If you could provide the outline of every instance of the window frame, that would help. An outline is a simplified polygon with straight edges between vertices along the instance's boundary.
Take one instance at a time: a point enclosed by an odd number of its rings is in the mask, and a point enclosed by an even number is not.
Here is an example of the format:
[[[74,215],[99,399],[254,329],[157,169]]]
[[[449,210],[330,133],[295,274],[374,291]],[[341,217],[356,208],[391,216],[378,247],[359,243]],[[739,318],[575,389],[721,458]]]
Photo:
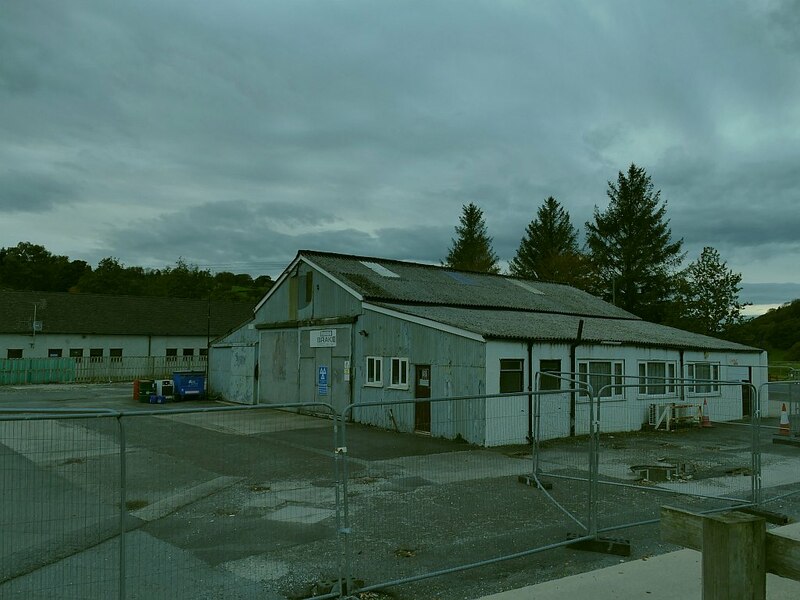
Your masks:
[[[365,387],[383,387],[383,382],[382,378],[383,374],[383,357],[379,356],[367,356],[365,359]]]
[[[104,361],[104,355],[105,353],[103,348],[89,348],[89,363],[100,363]]]
[[[520,358],[499,358],[499,368],[498,389],[500,394],[517,394],[524,391],[525,381],[525,360]],[[519,389],[504,389],[504,380],[507,385],[509,377],[504,378],[504,374],[508,376],[513,374],[518,379],[519,385],[512,386]],[[514,368],[510,368],[511,362],[515,363]]]
[[[49,358],[62,358],[63,356],[63,349],[61,348],[49,348],[47,352],[48,359]]]
[[[552,376],[552,374],[560,374],[562,359],[539,359],[539,391],[558,391],[562,390],[562,380]],[[557,370],[552,368],[554,363],[558,363]],[[550,367],[545,367],[545,363],[551,363]]]
[[[20,359],[24,357],[24,350],[21,348],[7,348],[7,359],[13,360]]]
[[[173,348],[167,347],[169,348],[165,348],[165,363],[172,363],[177,362],[178,358],[177,347]]]
[[[687,386],[686,392],[687,396],[697,397],[698,396],[718,396],[722,393],[719,383],[706,383],[698,385],[694,382],[698,379],[701,381],[705,380],[712,381],[720,381],[720,363],[708,361],[696,361],[692,362],[687,362],[685,366],[686,370],[686,379],[695,384]],[[708,367],[709,371],[709,377],[697,377],[697,366]],[[705,388],[700,390],[697,388]]]
[[[409,388],[409,360],[405,357],[391,357],[390,362],[390,369],[389,388],[408,390]],[[395,381],[395,366],[398,365],[397,375],[399,376],[397,381]]]
[[[608,394],[600,397],[600,401],[625,401],[625,395],[624,381],[625,373],[625,361],[620,359],[578,359],[577,364],[578,371],[577,380],[582,383],[587,383],[591,384],[591,377],[609,377],[611,386],[606,388]],[[592,372],[590,366],[595,365],[600,363],[609,364],[610,373],[600,373]],[[599,386],[593,386],[594,392],[599,392],[606,384]],[[579,395],[579,401],[588,401],[585,395]]]
[[[122,362],[123,352],[123,348],[109,348],[109,355],[111,362]]]
[[[637,365],[639,380],[638,378],[639,386],[637,390],[639,398],[663,398],[677,395],[676,379],[677,377],[677,365],[676,361],[664,360],[640,360]],[[649,373],[649,368],[656,365],[664,365],[664,376]],[[663,392],[650,392],[651,388],[664,388]],[[650,378],[658,381],[651,383]]]

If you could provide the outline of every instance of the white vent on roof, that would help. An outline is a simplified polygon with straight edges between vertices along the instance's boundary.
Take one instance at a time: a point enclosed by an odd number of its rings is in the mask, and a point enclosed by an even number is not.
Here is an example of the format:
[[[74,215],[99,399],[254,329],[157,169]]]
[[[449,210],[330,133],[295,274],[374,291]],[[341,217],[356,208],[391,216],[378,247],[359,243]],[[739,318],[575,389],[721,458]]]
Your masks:
[[[372,262],[362,261],[358,261],[363,265],[370,269],[376,273],[382,276],[392,278],[399,278],[399,275],[379,264]]]
[[[544,295],[544,292],[543,292],[524,281],[514,279],[510,279],[511,282],[520,287],[532,293],[540,295]]]

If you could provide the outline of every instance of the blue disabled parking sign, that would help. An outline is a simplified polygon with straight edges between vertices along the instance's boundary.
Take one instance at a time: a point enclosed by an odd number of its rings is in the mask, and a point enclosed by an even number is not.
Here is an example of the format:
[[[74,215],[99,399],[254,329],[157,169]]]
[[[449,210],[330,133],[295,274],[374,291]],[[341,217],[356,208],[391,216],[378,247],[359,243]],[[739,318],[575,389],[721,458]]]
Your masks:
[[[319,366],[318,371],[318,383],[319,395],[327,395],[328,391],[328,366]]]

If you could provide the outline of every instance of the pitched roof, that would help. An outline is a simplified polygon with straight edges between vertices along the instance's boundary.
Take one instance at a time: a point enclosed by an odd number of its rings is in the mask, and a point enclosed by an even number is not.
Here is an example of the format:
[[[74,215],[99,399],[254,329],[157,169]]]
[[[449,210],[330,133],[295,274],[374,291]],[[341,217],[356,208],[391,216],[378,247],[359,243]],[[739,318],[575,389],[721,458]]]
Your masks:
[[[508,276],[458,271],[438,266],[377,258],[353,256],[302,250],[299,255],[322,269],[370,301],[458,307],[494,308],[639,320],[638,317],[585,292],[567,285],[518,279]]]
[[[203,300],[155,297],[114,296],[91,294],[79,294],[27,291],[0,291],[0,333],[15,334],[32,332],[34,309],[36,304],[36,320],[42,322],[41,333],[119,335],[205,335],[209,333],[213,336],[223,334],[252,318],[253,307],[250,303],[211,302],[209,320],[209,301]]]
[[[559,314],[526,312],[507,310],[460,308],[437,306],[418,306],[403,304],[377,303],[377,305],[413,316],[431,320],[481,335],[486,338],[532,340],[546,342],[559,342],[570,343],[576,340],[580,320],[584,321],[581,338],[583,342],[634,345],[649,347],[740,352],[754,352],[751,347],[642,320],[601,318]]]
[[[362,296],[365,301],[413,316],[431,320],[490,338],[566,342],[575,342],[579,321],[584,320],[582,340],[597,343],[635,344],[640,346],[747,352],[758,350],[747,346],[648,322],[595,296],[567,285],[520,279],[508,276],[458,271],[438,266],[378,258],[302,250],[298,256],[321,269]]]

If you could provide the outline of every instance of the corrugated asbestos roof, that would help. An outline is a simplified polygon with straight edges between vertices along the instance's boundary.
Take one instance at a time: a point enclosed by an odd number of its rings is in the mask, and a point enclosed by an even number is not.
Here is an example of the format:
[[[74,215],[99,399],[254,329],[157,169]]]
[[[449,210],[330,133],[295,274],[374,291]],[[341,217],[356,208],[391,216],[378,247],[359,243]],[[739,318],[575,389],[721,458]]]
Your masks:
[[[599,343],[606,342],[658,347],[749,352],[757,350],[747,346],[644,321],[634,315],[585,292],[566,285],[517,279],[505,276],[456,271],[438,266],[375,258],[300,250],[299,254],[363,296],[365,301],[410,315],[428,319],[491,338],[570,342],[576,339],[580,319],[584,320],[582,340]]]
[[[17,291],[0,291],[0,333],[15,334],[32,332],[34,311],[34,302],[38,304],[35,320],[43,322],[41,333],[119,335],[206,335],[209,328],[209,303],[205,300],[153,297],[114,296],[87,294]],[[250,303],[211,302],[210,331],[212,336],[222,335],[253,317],[253,307]]]
[[[584,321],[582,340],[587,342],[633,344],[643,346],[694,349],[698,350],[753,351],[751,347],[640,320],[615,319],[556,314],[539,313],[504,310],[459,308],[436,306],[417,306],[404,304],[376,303],[377,305],[410,315],[442,323],[490,338],[561,342],[573,342],[576,338],[580,320]]]
[[[437,266],[367,257],[361,257],[301,250],[300,254],[371,301],[402,302],[459,307],[488,307],[520,310],[634,319],[638,317],[578,289],[565,285],[535,281],[525,281],[505,276],[456,271]],[[377,265],[397,276],[386,276],[370,265]]]

